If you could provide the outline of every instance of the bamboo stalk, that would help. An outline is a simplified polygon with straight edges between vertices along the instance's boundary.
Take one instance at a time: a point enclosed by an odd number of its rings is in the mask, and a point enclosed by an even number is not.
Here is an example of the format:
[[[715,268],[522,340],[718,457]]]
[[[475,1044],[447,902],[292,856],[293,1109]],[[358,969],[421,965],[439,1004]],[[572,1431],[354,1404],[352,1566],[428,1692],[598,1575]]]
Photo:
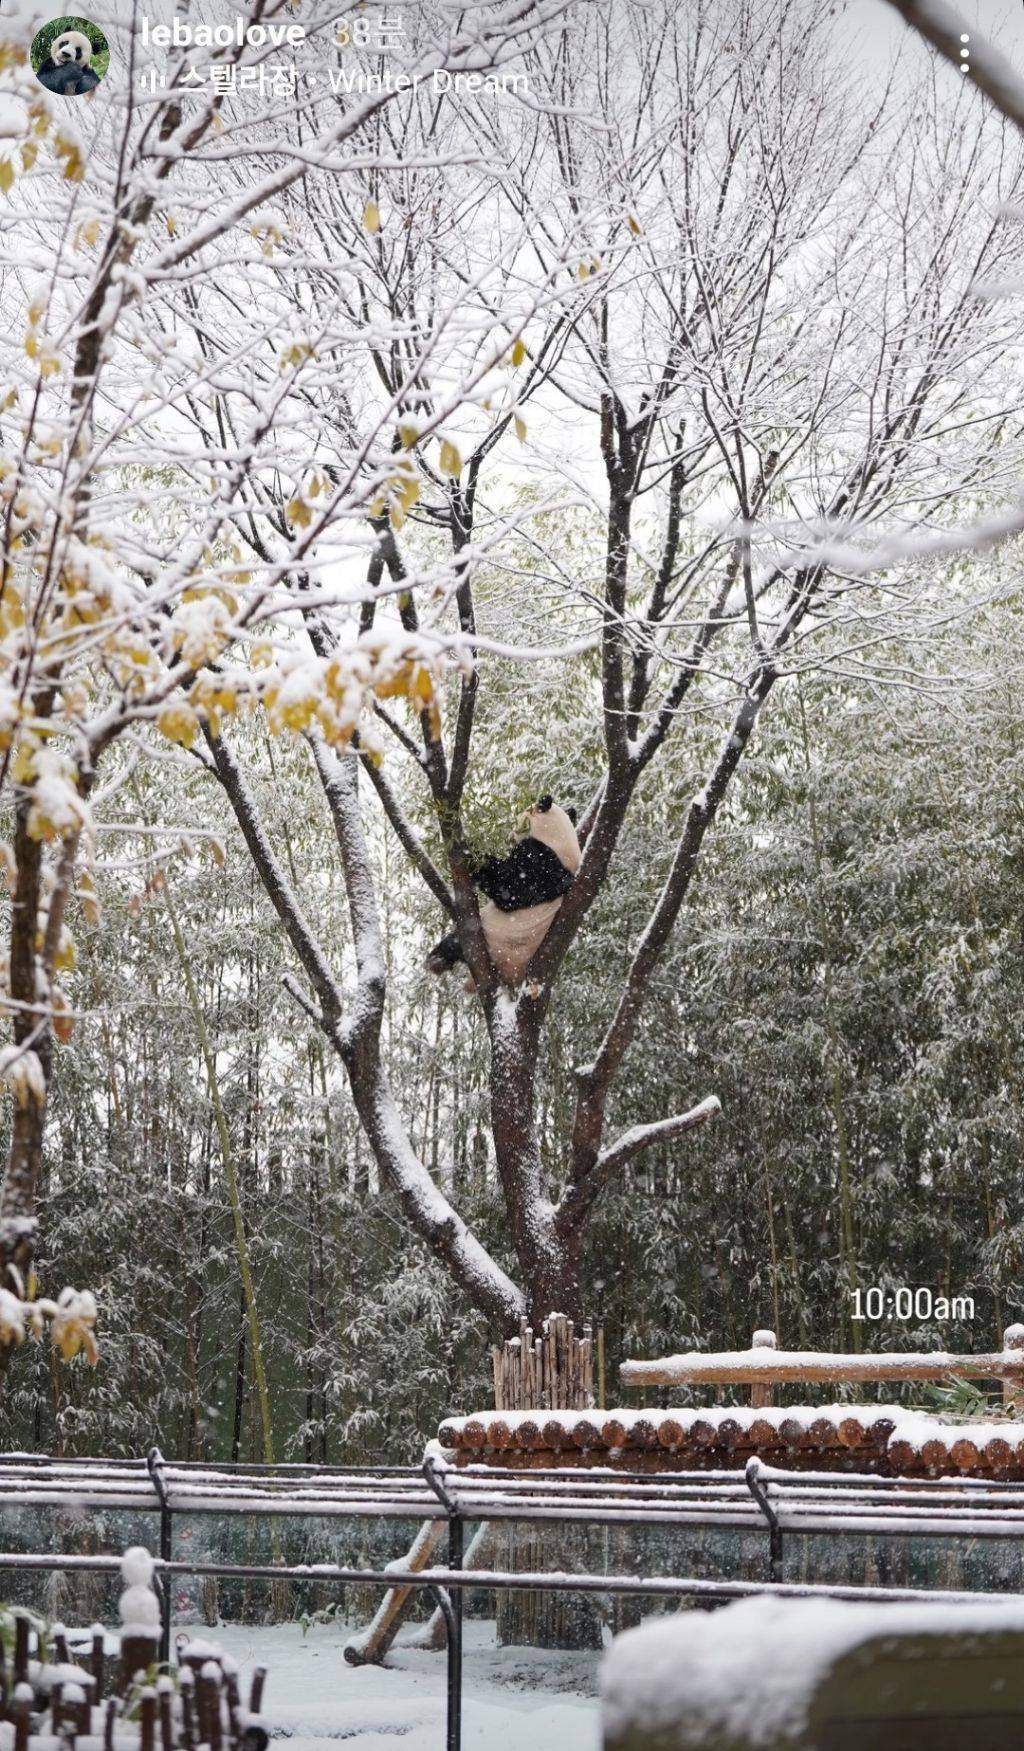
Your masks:
[[[260,1413],[264,1462],[276,1463],[272,1417],[260,1322],[233,1147],[220,1091],[216,1062],[174,903],[166,879],[162,886],[163,897],[204,1062],[207,1083],[219,1141],[232,1216],[235,1244],[245,1304]]]

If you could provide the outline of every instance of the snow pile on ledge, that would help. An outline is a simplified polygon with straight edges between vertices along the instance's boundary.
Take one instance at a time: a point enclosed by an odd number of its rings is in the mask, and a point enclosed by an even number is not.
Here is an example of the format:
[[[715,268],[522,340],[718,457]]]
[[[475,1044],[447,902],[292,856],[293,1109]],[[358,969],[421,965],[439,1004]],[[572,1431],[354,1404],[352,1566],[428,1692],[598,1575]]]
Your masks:
[[[836,1660],[878,1634],[970,1633],[987,1630],[1024,1630],[1024,1605],[873,1605],[830,1600],[791,1600],[761,1597],[737,1602],[711,1614],[688,1612],[641,1626],[618,1637],[602,1661],[600,1683],[605,1743],[612,1747],[628,1733],[668,1734],[685,1719],[690,1744],[743,1734],[754,1746],[797,1735],[806,1723],[816,1685]]]

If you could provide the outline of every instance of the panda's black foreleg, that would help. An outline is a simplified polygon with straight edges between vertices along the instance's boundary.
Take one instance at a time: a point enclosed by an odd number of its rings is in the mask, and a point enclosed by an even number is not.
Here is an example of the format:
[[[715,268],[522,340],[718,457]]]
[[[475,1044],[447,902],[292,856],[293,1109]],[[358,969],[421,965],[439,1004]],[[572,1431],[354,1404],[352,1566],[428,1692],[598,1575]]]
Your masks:
[[[426,966],[430,972],[439,975],[450,970],[465,959],[456,933],[449,933],[436,944],[427,957]]]

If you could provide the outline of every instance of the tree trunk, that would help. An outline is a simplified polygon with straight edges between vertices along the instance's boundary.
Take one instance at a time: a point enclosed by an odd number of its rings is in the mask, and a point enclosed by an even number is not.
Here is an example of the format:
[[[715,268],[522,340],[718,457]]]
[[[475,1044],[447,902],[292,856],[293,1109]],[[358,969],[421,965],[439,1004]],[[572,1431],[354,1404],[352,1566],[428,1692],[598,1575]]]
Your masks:
[[[563,1236],[555,1226],[553,1202],[545,1183],[535,1111],[535,1085],[542,1016],[538,1002],[522,989],[513,1000],[503,988],[487,1010],[491,1044],[490,1091],[491,1121],[496,1163],[509,1215],[512,1238],[528,1298],[530,1316],[538,1330],[547,1314],[557,1311],[578,1322],[583,1314],[579,1274],[579,1233]]]
[[[590,1409],[593,1397],[591,1327],[574,1332],[563,1319],[553,1316],[534,1334],[524,1321],[517,1336],[494,1354],[496,1409]],[[566,1649],[599,1649],[602,1644],[602,1616],[593,1595],[526,1592],[499,1592],[495,1611],[499,1644]],[[505,1565],[512,1572],[563,1571],[589,1572],[592,1567],[592,1530],[582,1525],[524,1526],[510,1523],[504,1531]]]
[[[35,1052],[48,1087],[52,1052],[49,1019],[38,1007],[36,941],[41,897],[43,845],[27,831],[30,799],[22,795],[17,802],[14,848],[17,885],[11,908],[10,945],[10,988],[13,1005],[13,1036],[15,1045]],[[28,1091],[15,1102],[0,1214],[2,1221],[2,1285],[22,1296],[34,1245],[36,1189],[41,1175],[46,1098]],[[0,1367],[9,1358],[10,1346],[0,1344]]]

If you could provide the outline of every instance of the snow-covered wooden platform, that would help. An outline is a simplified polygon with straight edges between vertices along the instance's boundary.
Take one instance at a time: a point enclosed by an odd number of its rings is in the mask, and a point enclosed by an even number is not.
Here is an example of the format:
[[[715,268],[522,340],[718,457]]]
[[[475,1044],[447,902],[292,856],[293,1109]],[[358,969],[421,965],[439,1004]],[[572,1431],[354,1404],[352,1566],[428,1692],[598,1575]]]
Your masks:
[[[604,1467],[639,1473],[742,1468],[752,1457],[788,1469],[875,1474],[888,1477],[969,1476],[1024,1483],[1024,1423],[1014,1414],[1024,1392],[1024,1325],[1007,1327],[1002,1351],[971,1356],[947,1351],[856,1354],[780,1350],[774,1332],[757,1330],[747,1351],[696,1352],[622,1364],[619,1378],[627,1387],[749,1389],[750,1406],[643,1409],[558,1408],[558,1401],[523,1390],[524,1409],[499,1394],[497,1410],[444,1419],[437,1438],[458,1467],[481,1463],[514,1470]],[[892,1385],[987,1378],[1002,1383],[1002,1414],[985,1421],[961,1422],[896,1405],[838,1403],[779,1407],[773,1403],[780,1386]],[[577,1407],[589,1405],[586,1394],[576,1400]],[[516,1339],[505,1350],[518,1352]]]
[[[955,1423],[897,1406],[837,1404],[813,1407],[732,1407],[693,1409],[478,1413],[442,1421],[437,1438],[459,1466],[481,1464],[514,1469],[606,1468],[643,1473],[741,1468],[752,1456],[786,1469],[867,1473],[888,1477],[976,1476],[1024,1483],[1024,1424],[1009,1420]]]

